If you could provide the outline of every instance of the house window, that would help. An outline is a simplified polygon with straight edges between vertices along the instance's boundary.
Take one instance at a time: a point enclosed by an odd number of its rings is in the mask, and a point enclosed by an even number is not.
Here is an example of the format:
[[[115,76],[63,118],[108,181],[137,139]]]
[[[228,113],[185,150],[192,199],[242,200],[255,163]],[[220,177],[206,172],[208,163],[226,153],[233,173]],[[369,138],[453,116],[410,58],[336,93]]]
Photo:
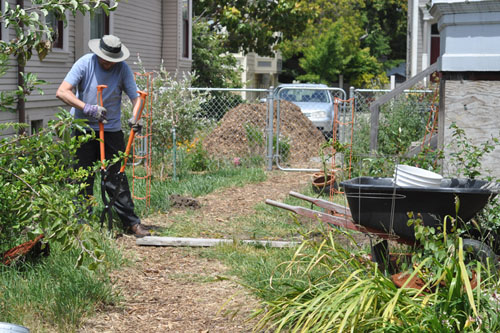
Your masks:
[[[98,8],[94,13],[90,20],[90,38],[93,39],[101,38],[102,36],[110,34],[110,26],[109,17],[102,8]]]
[[[57,16],[52,12],[49,12],[45,19],[46,21],[47,26],[52,29],[51,35],[52,33],[52,47],[54,48],[58,48],[62,49],[64,46],[64,24],[62,20],[58,20]]]
[[[190,35],[190,11],[189,0],[183,0],[182,5],[182,57],[187,58],[191,57],[190,56],[189,47],[190,43],[189,39]]]
[[[431,27],[431,41],[430,60],[430,64],[431,64],[435,63],[438,59],[440,55],[440,35],[437,26],[437,24],[433,24]]]

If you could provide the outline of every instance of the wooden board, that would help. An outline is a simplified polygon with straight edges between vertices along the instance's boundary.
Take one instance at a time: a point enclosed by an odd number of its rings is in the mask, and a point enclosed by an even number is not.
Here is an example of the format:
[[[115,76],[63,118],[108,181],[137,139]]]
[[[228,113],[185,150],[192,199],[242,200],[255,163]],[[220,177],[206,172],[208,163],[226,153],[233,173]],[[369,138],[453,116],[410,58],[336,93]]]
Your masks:
[[[225,243],[240,243],[254,245],[258,245],[270,247],[280,248],[298,246],[300,242],[285,241],[251,240],[216,239],[196,238],[167,237],[154,236],[148,236],[141,238],[136,239],[136,245],[149,246],[161,246],[184,247],[210,247]]]

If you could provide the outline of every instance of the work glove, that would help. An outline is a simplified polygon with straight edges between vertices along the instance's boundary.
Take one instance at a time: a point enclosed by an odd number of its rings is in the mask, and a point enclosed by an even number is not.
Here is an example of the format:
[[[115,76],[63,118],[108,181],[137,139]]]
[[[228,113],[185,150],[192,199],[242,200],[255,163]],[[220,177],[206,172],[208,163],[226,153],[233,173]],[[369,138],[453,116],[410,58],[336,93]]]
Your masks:
[[[107,120],[106,115],[107,111],[104,107],[97,105],[85,104],[83,111],[84,115],[91,117],[105,124],[107,123]]]
[[[142,119],[141,119],[138,121],[136,121],[134,117],[133,117],[129,119],[128,122],[129,127],[137,134],[137,133],[141,133],[143,125]]]

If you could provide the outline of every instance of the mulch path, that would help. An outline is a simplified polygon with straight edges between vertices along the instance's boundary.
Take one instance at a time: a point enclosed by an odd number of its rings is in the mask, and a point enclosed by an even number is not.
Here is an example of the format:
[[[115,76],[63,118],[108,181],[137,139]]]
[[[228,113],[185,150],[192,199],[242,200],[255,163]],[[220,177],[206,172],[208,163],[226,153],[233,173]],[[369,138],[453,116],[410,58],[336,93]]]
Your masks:
[[[123,301],[119,304],[98,309],[98,313],[84,322],[79,332],[252,332],[255,322],[249,321],[249,316],[259,305],[258,300],[244,288],[236,282],[234,277],[228,276],[228,268],[218,261],[199,257],[197,249],[165,247],[140,247],[135,244],[135,237],[123,236],[117,240],[125,255],[133,261],[134,265],[112,273],[115,288],[123,297]],[[268,174],[268,179],[262,183],[245,185],[245,187],[222,189],[203,197],[197,198],[201,204],[200,212],[215,224],[222,219],[234,217],[235,212],[240,216],[254,213],[253,207],[266,199],[283,200],[290,190],[297,191],[311,183],[311,174],[273,171]],[[168,216],[180,213],[174,210],[167,214],[146,219],[142,222],[147,226],[160,228],[172,222]],[[237,204],[238,210],[233,209]]]

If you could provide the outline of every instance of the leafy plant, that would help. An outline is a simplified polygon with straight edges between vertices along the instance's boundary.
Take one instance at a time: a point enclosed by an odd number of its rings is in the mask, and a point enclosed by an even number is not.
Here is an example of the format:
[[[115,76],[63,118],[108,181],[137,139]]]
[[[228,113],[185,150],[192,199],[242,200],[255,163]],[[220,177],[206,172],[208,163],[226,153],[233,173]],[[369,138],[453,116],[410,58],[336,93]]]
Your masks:
[[[463,332],[484,329],[488,331],[494,331],[498,329],[500,323],[498,319],[489,320],[499,303],[488,295],[496,294],[498,282],[495,276],[496,263],[487,259],[478,252],[472,251],[460,236],[458,221],[450,216],[445,216],[442,228],[425,227],[420,218],[413,218],[408,221],[415,226],[415,236],[421,246],[413,257],[414,264],[425,262],[417,276],[425,282],[425,287],[433,290],[429,306],[434,309],[433,313],[429,313],[423,323],[422,328],[429,324],[434,329]],[[471,281],[475,280],[476,287]]]
[[[265,138],[262,131],[259,127],[247,122],[244,125],[246,136],[250,152],[250,156],[260,155],[265,149]]]
[[[84,122],[80,120],[74,120],[69,113],[63,111],[57,115],[58,119],[50,122],[48,127],[30,136],[16,135],[0,140],[0,210],[0,252],[43,233],[46,240],[61,243],[65,249],[74,248],[81,250],[77,265],[81,264],[85,256],[95,259],[89,268],[96,268],[95,264],[102,260],[102,251],[94,245],[98,243],[90,236],[89,227],[79,222],[92,220],[86,208],[87,203],[79,194],[83,185],[78,185],[89,171],[81,169],[75,171],[72,164],[77,147],[91,137],[90,135],[77,137],[70,135],[75,128],[82,129]]]
[[[210,165],[210,160],[207,151],[203,147],[201,140],[195,140],[192,148],[186,151],[185,163],[188,169],[192,171],[204,171],[208,169]]]
[[[450,163],[455,169],[455,174],[464,176],[467,178],[474,179],[485,171],[481,170],[482,158],[487,154],[494,150],[496,145],[500,142],[498,138],[492,137],[478,146],[472,143],[470,139],[466,135],[464,130],[460,128],[454,123],[452,123],[449,128],[453,130],[452,136],[454,139],[450,145],[452,151],[450,154]]]
[[[205,100],[205,93],[193,92],[190,88],[194,77],[186,74],[171,76],[162,64],[159,71],[153,71],[153,76],[152,93],[154,97],[152,101],[152,116],[151,125],[154,130],[152,137],[153,154],[157,155],[157,159],[163,165],[170,149],[178,142],[192,141],[195,138],[197,131],[211,126],[210,121],[200,117],[201,105]],[[131,116],[131,106],[130,102],[125,109],[122,118],[123,123]],[[138,85],[141,90],[148,86],[143,82],[144,78],[139,78]],[[175,127],[175,138],[176,142],[173,142],[173,131]],[[137,65],[142,66],[141,58],[139,58]],[[146,72],[143,68],[141,72]]]

